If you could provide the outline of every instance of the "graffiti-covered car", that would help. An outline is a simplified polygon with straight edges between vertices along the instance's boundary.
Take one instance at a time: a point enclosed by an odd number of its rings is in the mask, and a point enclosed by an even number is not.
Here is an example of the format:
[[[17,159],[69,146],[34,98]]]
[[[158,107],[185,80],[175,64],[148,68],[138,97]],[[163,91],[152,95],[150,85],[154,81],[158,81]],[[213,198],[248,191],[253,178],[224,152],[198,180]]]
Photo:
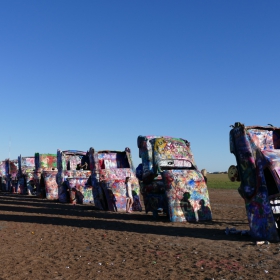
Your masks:
[[[69,201],[73,204],[86,204],[93,203],[93,196],[91,183],[89,183],[91,173],[90,169],[88,153],[83,151],[73,150],[68,150],[64,151],[58,150],[57,153],[57,164],[58,168],[57,181],[59,189],[59,201],[64,203]]]
[[[18,183],[17,193],[31,195],[36,194],[34,179],[35,159],[34,157],[22,157],[21,154],[18,158],[18,171],[17,175]]]
[[[101,209],[113,211],[126,211],[126,202],[127,198],[125,181],[128,176],[130,178],[132,193],[134,202],[132,206],[133,211],[142,211],[139,195],[139,191],[140,191],[138,179],[136,177],[133,165],[130,149],[126,147],[125,151],[118,151],[108,150],[96,151],[91,147],[89,151],[90,161],[90,168],[92,172],[92,180],[94,199],[95,206]]]
[[[181,138],[174,138],[166,136],[139,136],[137,140],[139,151],[139,156],[142,160],[142,172],[136,172],[140,174],[141,186],[141,190],[145,205],[146,212],[151,211],[154,213],[160,209],[167,212],[171,222],[196,221],[212,220],[212,215],[210,205],[208,192],[204,177],[198,169],[195,163],[193,155],[191,151],[189,142]]]
[[[17,176],[18,170],[18,161],[17,159],[15,160],[6,159],[5,161],[5,165],[6,183],[6,191],[16,193],[18,184]]]
[[[58,198],[58,186],[56,181],[57,171],[57,155],[55,154],[47,154],[35,153],[35,166],[34,177],[36,188],[36,195],[40,197],[49,199],[50,200],[57,200]]]
[[[0,161],[0,179],[1,189],[2,191],[6,191],[6,172],[5,161]]]
[[[231,181],[240,181],[239,193],[244,199],[251,235],[254,239],[259,240],[279,241],[280,197],[280,128],[271,126],[246,126],[237,121],[230,132],[230,152],[234,154],[236,158],[237,166],[232,165],[229,169],[228,174]]]

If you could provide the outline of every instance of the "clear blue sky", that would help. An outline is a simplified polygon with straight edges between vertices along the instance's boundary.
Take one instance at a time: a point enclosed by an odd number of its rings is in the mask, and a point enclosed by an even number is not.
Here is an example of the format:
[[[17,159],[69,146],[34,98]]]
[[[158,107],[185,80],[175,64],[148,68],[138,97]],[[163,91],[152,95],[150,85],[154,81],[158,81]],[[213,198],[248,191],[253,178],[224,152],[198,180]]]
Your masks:
[[[280,1],[245,0],[195,1],[187,0],[179,1],[151,0],[80,1],[62,0],[57,1],[1,0],[0,5],[0,64],[1,128],[0,161],[10,156],[12,160],[19,155],[30,156],[36,152],[47,153],[56,153],[57,148],[85,150],[92,146],[98,149],[112,149],[123,150],[127,146],[131,148],[135,167],[140,163],[136,139],[138,135],[167,135],[189,139],[199,169],[205,168],[210,171],[226,171],[230,164],[235,164],[235,158],[229,151],[229,126],[238,121],[250,125],[268,125],[280,126],[279,110],[280,92]]]

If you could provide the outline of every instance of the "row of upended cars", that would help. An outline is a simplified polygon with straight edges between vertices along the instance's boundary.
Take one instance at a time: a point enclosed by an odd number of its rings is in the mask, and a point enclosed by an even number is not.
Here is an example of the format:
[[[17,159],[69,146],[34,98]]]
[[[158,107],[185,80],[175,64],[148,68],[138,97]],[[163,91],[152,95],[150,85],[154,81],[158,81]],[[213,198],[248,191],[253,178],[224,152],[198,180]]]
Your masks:
[[[113,211],[126,211],[126,190],[125,179],[130,176],[134,203],[132,207],[132,211],[142,211],[140,192],[142,195],[146,213],[151,211],[155,217],[161,212],[166,214],[172,222],[192,222],[212,220],[212,215],[207,187],[203,174],[198,170],[188,140],[163,136],[138,136],[137,143],[142,163],[134,170],[130,149],[119,151],[106,150],[96,151],[91,147],[87,152],[73,150],[62,151],[58,150],[56,154],[45,154],[35,153],[35,157],[18,157],[18,160],[6,160],[0,163],[0,174],[2,191],[10,191],[23,194],[32,194],[41,197],[66,203],[92,204],[99,209]],[[230,181],[240,181],[239,193],[244,198],[250,229],[251,236],[257,240],[279,241],[280,211],[280,128],[272,126],[246,126],[240,123],[235,123],[230,133],[230,151],[235,155],[237,164],[230,167],[228,173]]]
[[[146,213],[150,211],[156,216],[161,212],[166,214],[170,220],[175,222],[212,220],[212,216],[207,188],[203,175],[197,168],[188,141],[180,138],[153,136],[139,136],[137,140],[140,156],[142,163],[134,170],[130,149],[126,147],[125,151],[117,151],[107,150],[97,151],[91,148],[86,152],[74,150],[62,151],[58,149],[57,154],[45,154],[35,153],[35,157],[23,157],[19,156],[17,160],[5,160],[0,167],[2,175],[2,190],[15,193],[35,195],[51,200],[57,200],[64,203],[94,204],[96,208],[113,211],[126,211],[126,186],[125,181],[128,176],[131,183],[134,202],[132,206],[132,211],[142,211],[140,193],[142,194]]]

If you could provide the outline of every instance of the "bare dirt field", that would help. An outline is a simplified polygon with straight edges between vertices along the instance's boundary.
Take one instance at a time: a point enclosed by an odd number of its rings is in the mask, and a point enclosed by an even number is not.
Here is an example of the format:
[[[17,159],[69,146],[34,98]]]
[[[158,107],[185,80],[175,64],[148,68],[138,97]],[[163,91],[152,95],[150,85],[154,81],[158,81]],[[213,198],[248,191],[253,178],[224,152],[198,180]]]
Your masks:
[[[245,213],[243,200],[235,190],[209,189],[210,199],[213,215],[213,221],[206,223],[170,223],[165,216],[160,216],[158,220],[154,220],[151,213],[145,215],[145,212],[128,214],[108,212],[95,210],[93,206],[62,204],[32,197],[0,193],[0,228],[1,248],[0,261],[1,265],[0,279],[140,279],[280,279],[280,244],[276,243],[264,245],[256,245],[249,237],[238,235],[226,235],[224,230],[228,227],[243,230],[249,230]]]

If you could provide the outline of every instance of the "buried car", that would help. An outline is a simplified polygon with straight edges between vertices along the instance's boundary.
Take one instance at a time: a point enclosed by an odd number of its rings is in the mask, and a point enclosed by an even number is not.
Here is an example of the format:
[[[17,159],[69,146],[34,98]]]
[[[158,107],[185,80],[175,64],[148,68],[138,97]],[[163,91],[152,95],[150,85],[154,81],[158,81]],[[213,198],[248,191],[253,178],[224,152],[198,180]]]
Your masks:
[[[246,126],[237,121],[230,132],[230,152],[234,154],[236,158],[237,166],[231,165],[228,171],[228,175],[231,181],[240,181],[239,193],[244,198],[246,211],[250,229],[250,233],[253,239],[259,240],[280,241],[279,235],[280,219],[280,128],[271,126]]]
[[[18,160],[14,160],[6,159],[5,161],[6,185],[6,191],[12,192],[15,193],[17,189],[18,183],[17,177],[18,169]]]
[[[57,200],[58,198],[58,186],[56,180],[57,172],[57,155],[55,154],[45,154],[35,153],[35,165],[34,178],[36,189],[36,195],[42,198],[46,198],[49,200]]]
[[[212,215],[210,205],[208,192],[204,177],[197,168],[191,151],[189,142],[181,138],[174,138],[166,136],[139,136],[137,140],[139,151],[139,156],[142,160],[142,171],[137,173],[141,182],[141,191],[144,200],[146,212],[151,211],[155,214],[158,210],[162,210],[169,215],[170,221],[175,222],[212,220]]]
[[[63,151],[57,150],[57,164],[58,168],[57,181],[59,189],[59,201],[64,203],[69,201],[73,204],[86,204],[93,203],[93,198],[92,187],[89,183],[91,173],[89,163],[89,158],[87,152],[74,150],[69,150]]]
[[[18,179],[18,184],[17,193],[24,194],[32,195],[35,194],[34,181],[35,157],[22,157],[21,154],[18,158],[18,171],[17,175]]]
[[[0,161],[0,190],[2,191],[6,191],[6,166],[5,161]]]
[[[126,192],[126,186],[125,181],[128,176],[130,178],[133,200],[132,211],[142,211],[139,195],[140,187],[134,171],[130,149],[125,147],[125,151],[118,151],[108,150],[96,151],[91,147],[89,151],[90,163],[90,168],[92,172],[92,181],[94,200],[95,206],[100,209],[115,211],[125,211],[127,199]]]

